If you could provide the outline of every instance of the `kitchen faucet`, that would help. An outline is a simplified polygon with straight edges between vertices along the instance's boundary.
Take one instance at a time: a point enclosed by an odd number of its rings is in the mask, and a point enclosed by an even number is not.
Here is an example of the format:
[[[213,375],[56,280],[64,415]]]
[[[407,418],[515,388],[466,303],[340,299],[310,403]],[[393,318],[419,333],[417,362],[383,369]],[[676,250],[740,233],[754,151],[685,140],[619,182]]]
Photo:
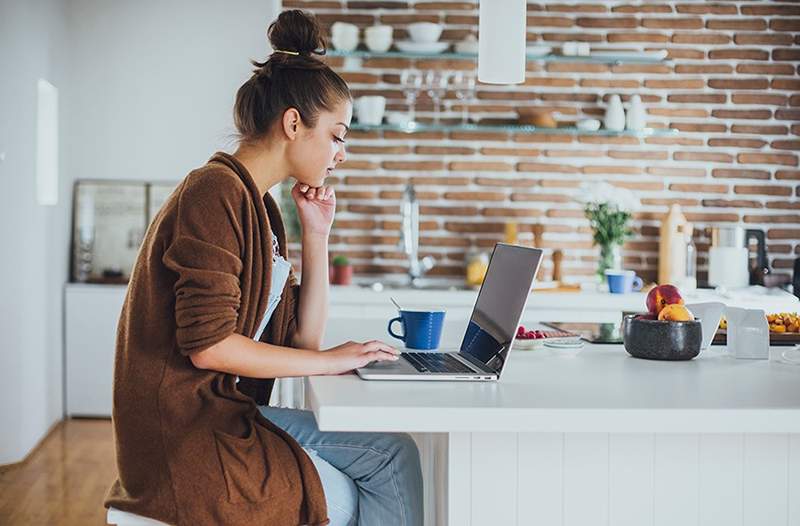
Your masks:
[[[401,203],[401,237],[399,245],[408,258],[409,262],[408,274],[411,286],[419,286],[422,275],[433,267],[436,261],[433,257],[429,256],[419,259],[419,206],[413,185],[409,183],[404,190]]]

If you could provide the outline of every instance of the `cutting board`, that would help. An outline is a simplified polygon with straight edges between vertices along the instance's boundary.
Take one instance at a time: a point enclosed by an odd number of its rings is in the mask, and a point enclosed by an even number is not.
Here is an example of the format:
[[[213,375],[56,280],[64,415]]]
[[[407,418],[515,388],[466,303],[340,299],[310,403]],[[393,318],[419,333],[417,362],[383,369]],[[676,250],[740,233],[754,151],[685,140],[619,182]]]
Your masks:
[[[785,345],[789,346],[793,345],[800,344],[800,333],[780,333],[770,332],[770,345]],[[712,341],[712,345],[725,345],[727,342],[727,331],[724,329],[718,329]]]

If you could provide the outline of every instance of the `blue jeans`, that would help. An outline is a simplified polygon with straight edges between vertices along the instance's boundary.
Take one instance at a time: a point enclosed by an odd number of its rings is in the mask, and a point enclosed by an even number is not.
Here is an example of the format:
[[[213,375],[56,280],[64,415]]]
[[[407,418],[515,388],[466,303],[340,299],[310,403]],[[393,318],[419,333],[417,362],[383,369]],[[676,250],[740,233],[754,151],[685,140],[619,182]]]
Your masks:
[[[423,488],[419,453],[415,443],[409,435],[400,433],[339,432],[323,432],[319,430],[312,412],[306,410],[259,406],[262,415],[291,435],[309,454],[317,469],[325,492],[331,526],[352,525],[385,526],[423,526]]]

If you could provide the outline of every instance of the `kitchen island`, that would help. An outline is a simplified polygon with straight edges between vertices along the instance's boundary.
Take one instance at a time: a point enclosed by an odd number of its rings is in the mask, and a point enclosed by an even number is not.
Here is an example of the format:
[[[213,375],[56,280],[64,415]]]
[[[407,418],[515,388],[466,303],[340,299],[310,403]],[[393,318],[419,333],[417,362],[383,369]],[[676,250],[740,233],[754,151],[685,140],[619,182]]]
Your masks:
[[[737,360],[727,356],[724,347],[714,347],[688,362],[658,362],[631,358],[620,345],[589,345],[573,356],[553,350],[513,351],[501,381],[492,383],[365,382],[353,375],[308,378],[305,384],[306,406],[313,410],[322,431],[411,431],[420,445],[426,482],[426,524],[462,526],[542,524],[547,525],[793,525],[800,524],[800,397],[800,367],[779,360],[784,347],[772,347],[770,361]],[[383,336],[385,326],[354,320],[347,329],[357,340]],[[458,346],[466,321],[452,320],[444,327],[443,346]]]

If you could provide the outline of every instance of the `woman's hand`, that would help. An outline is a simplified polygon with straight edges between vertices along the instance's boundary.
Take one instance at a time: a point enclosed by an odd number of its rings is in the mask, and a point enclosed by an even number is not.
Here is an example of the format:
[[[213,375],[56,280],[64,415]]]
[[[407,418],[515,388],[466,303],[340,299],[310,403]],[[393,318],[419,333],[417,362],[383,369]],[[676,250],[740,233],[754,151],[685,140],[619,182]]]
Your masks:
[[[326,186],[315,188],[298,182],[294,186],[291,193],[296,204],[299,218],[304,235],[317,235],[328,236],[334,218],[336,202],[335,193],[332,187]]]
[[[345,373],[364,366],[374,361],[395,361],[399,358],[400,351],[378,340],[374,340],[363,343],[360,343],[351,341],[323,351],[327,364],[327,373],[332,375]]]

